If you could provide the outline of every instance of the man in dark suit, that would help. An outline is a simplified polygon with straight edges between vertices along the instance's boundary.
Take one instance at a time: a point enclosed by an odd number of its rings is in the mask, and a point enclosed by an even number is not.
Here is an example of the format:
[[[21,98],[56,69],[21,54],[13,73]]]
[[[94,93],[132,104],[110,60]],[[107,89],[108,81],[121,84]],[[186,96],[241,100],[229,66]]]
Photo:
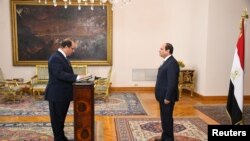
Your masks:
[[[64,124],[67,113],[70,103],[73,99],[73,88],[72,83],[84,77],[84,75],[78,75],[74,74],[73,70],[69,61],[67,58],[68,56],[72,55],[77,45],[73,40],[69,39],[64,39],[61,44],[61,47],[49,58],[48,63],[49,80],[48,83],[45,93],[45,100],[48,100],[49,104],[50,117],[54,136],[54,141],[66,141],[68,140],[65,135],[64,132]]]
[[[164,59],[164,63],[162,64],[158,70],[157,78],[155,88],[155,95],[156,99],[159,103],[160,109],[161,122],[162,128],[163,133],[162,131],[161,139],[156,139],[156,141],[174,141],[173,120],[173,113],[175,102],[178,101],[179,94],[178,89],[179,68],[178,62],[177,61],[172,55],[174,49],[172,45],[169,43],[164,43],[160,48],[159,52],[160,56]]]

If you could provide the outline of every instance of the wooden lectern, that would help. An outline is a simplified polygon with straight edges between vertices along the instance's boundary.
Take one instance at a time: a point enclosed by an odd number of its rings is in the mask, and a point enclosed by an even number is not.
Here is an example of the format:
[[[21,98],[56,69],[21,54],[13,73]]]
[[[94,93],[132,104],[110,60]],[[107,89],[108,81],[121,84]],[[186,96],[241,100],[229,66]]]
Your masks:
[[[90,81],[86,82],[76,83],[73,84],[73,91],[74,109],[74,141],[94,141],[94,83]]]

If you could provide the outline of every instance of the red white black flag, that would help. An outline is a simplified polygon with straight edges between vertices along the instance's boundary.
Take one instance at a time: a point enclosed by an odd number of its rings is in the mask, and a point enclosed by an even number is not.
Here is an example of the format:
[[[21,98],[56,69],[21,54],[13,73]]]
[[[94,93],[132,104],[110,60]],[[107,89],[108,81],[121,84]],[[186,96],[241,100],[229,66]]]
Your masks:
[[[244,18],[242,18],[241,25],[240,34],[238,39],[237,46],[235,50],[234,58],[231,71],[230,78],[230,83],[228,96],[227,103],[227,111],[231,119],[231,121],[233,125],[242,124],[243,122],[243,99],[243,95],[244,73],[244,48],[245,44],[244,33]]]

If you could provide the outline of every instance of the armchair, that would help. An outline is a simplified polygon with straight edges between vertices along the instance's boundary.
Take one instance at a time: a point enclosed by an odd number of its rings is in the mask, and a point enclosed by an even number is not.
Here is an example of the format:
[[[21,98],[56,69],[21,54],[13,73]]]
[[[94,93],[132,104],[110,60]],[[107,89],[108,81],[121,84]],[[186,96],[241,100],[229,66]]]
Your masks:
[[[183,69],[180,70],[179,79],[179,85],[178,85],[180,96],[180,98],[182,94],[182,90],[185,89],[190,90],[191,94],[192,97],[193,95],[193,94],[195,86],[195,79],[194,81],[195,77],[195,70]]]
[[[110,87],[111,83],[110,78],[111,80],[112,67],[110,67],[108,74],[109,75],[105,78],[101,78],[103,77],[98,78],[95,80],[94,81],[94,95],[95,99],[104,99],[102,100],[106,101],[109,95],[110,91]]]
[[[36,74],[32,77],[30,81],[31,85],[31,92],[34,96],[36,93],[39,97],[41,93],[44,92],[45,89],[47,85],[49,76],[48,73],[48,66],[46,65],[36,65]]]
[[[15,80],[5,80],[1,68],[0,69],[0,94],[4,94],[5,95],[5,99],[7,100],[11,100],[15,102],[17,99],[17,97],[22,98],[22,87],[20,86],[19,85],[17,81]]]
[[[75,74],[79,74],[86,75],[87,73],[87,65],[72,65],[72,66],[74,73]]]
[[[39,97],[41,93],[44,92],[48,82],[49,77],[48,70],[48,66],[46,65],[36,65],[36,75],[35,75],[32,77],[30,83],[31,81],[31,91],[33,95],[37,94]],[[75,74],[83,74],[83,75],[87,74],[87,65],[72,65],[73,70]]]

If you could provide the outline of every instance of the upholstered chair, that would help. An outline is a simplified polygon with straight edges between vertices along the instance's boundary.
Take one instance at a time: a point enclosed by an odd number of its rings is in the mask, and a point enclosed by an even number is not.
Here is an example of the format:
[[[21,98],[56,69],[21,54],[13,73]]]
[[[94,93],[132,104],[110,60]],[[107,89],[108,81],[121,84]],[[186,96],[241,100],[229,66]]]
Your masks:
[[[31,92],[35,97],[37,96],[39,97],[41,93],[43,93],[44,92],[47,85],[49,76],[48,73],[48,66],[46,65],[36,65],[36,74],[32,77],[30,81],[31,85]]]
[[[32,77],[30,81],[31,83],[31,90],[32,94],[36,97],[40,97],[40,94],[44,93],[45,90],[48,82],[49,77],[48,70],[48,66],[46,65],[36,65],[36,74]],[[75,74],[83,74],[83,75],[87,74],[87,65],[72,65],[73,70]]]
[[[107,77],[103,78],[105,77],[99,77],[95,79],[97,80],[94,80],[94,95],[95,99],[101,99],[105,101],[107,101],[110,94],[110,90],[111,80],[112,67],[110,67]]]
[[[4,94],[4,98],[9,101],[10,100],[16,102],[16,100],[21,99],[22,97],[22,87],[20,86],[19,85],[17,81],[15,80],[7,80],[5,79],[2,71],[0,67],[0,94]]]

